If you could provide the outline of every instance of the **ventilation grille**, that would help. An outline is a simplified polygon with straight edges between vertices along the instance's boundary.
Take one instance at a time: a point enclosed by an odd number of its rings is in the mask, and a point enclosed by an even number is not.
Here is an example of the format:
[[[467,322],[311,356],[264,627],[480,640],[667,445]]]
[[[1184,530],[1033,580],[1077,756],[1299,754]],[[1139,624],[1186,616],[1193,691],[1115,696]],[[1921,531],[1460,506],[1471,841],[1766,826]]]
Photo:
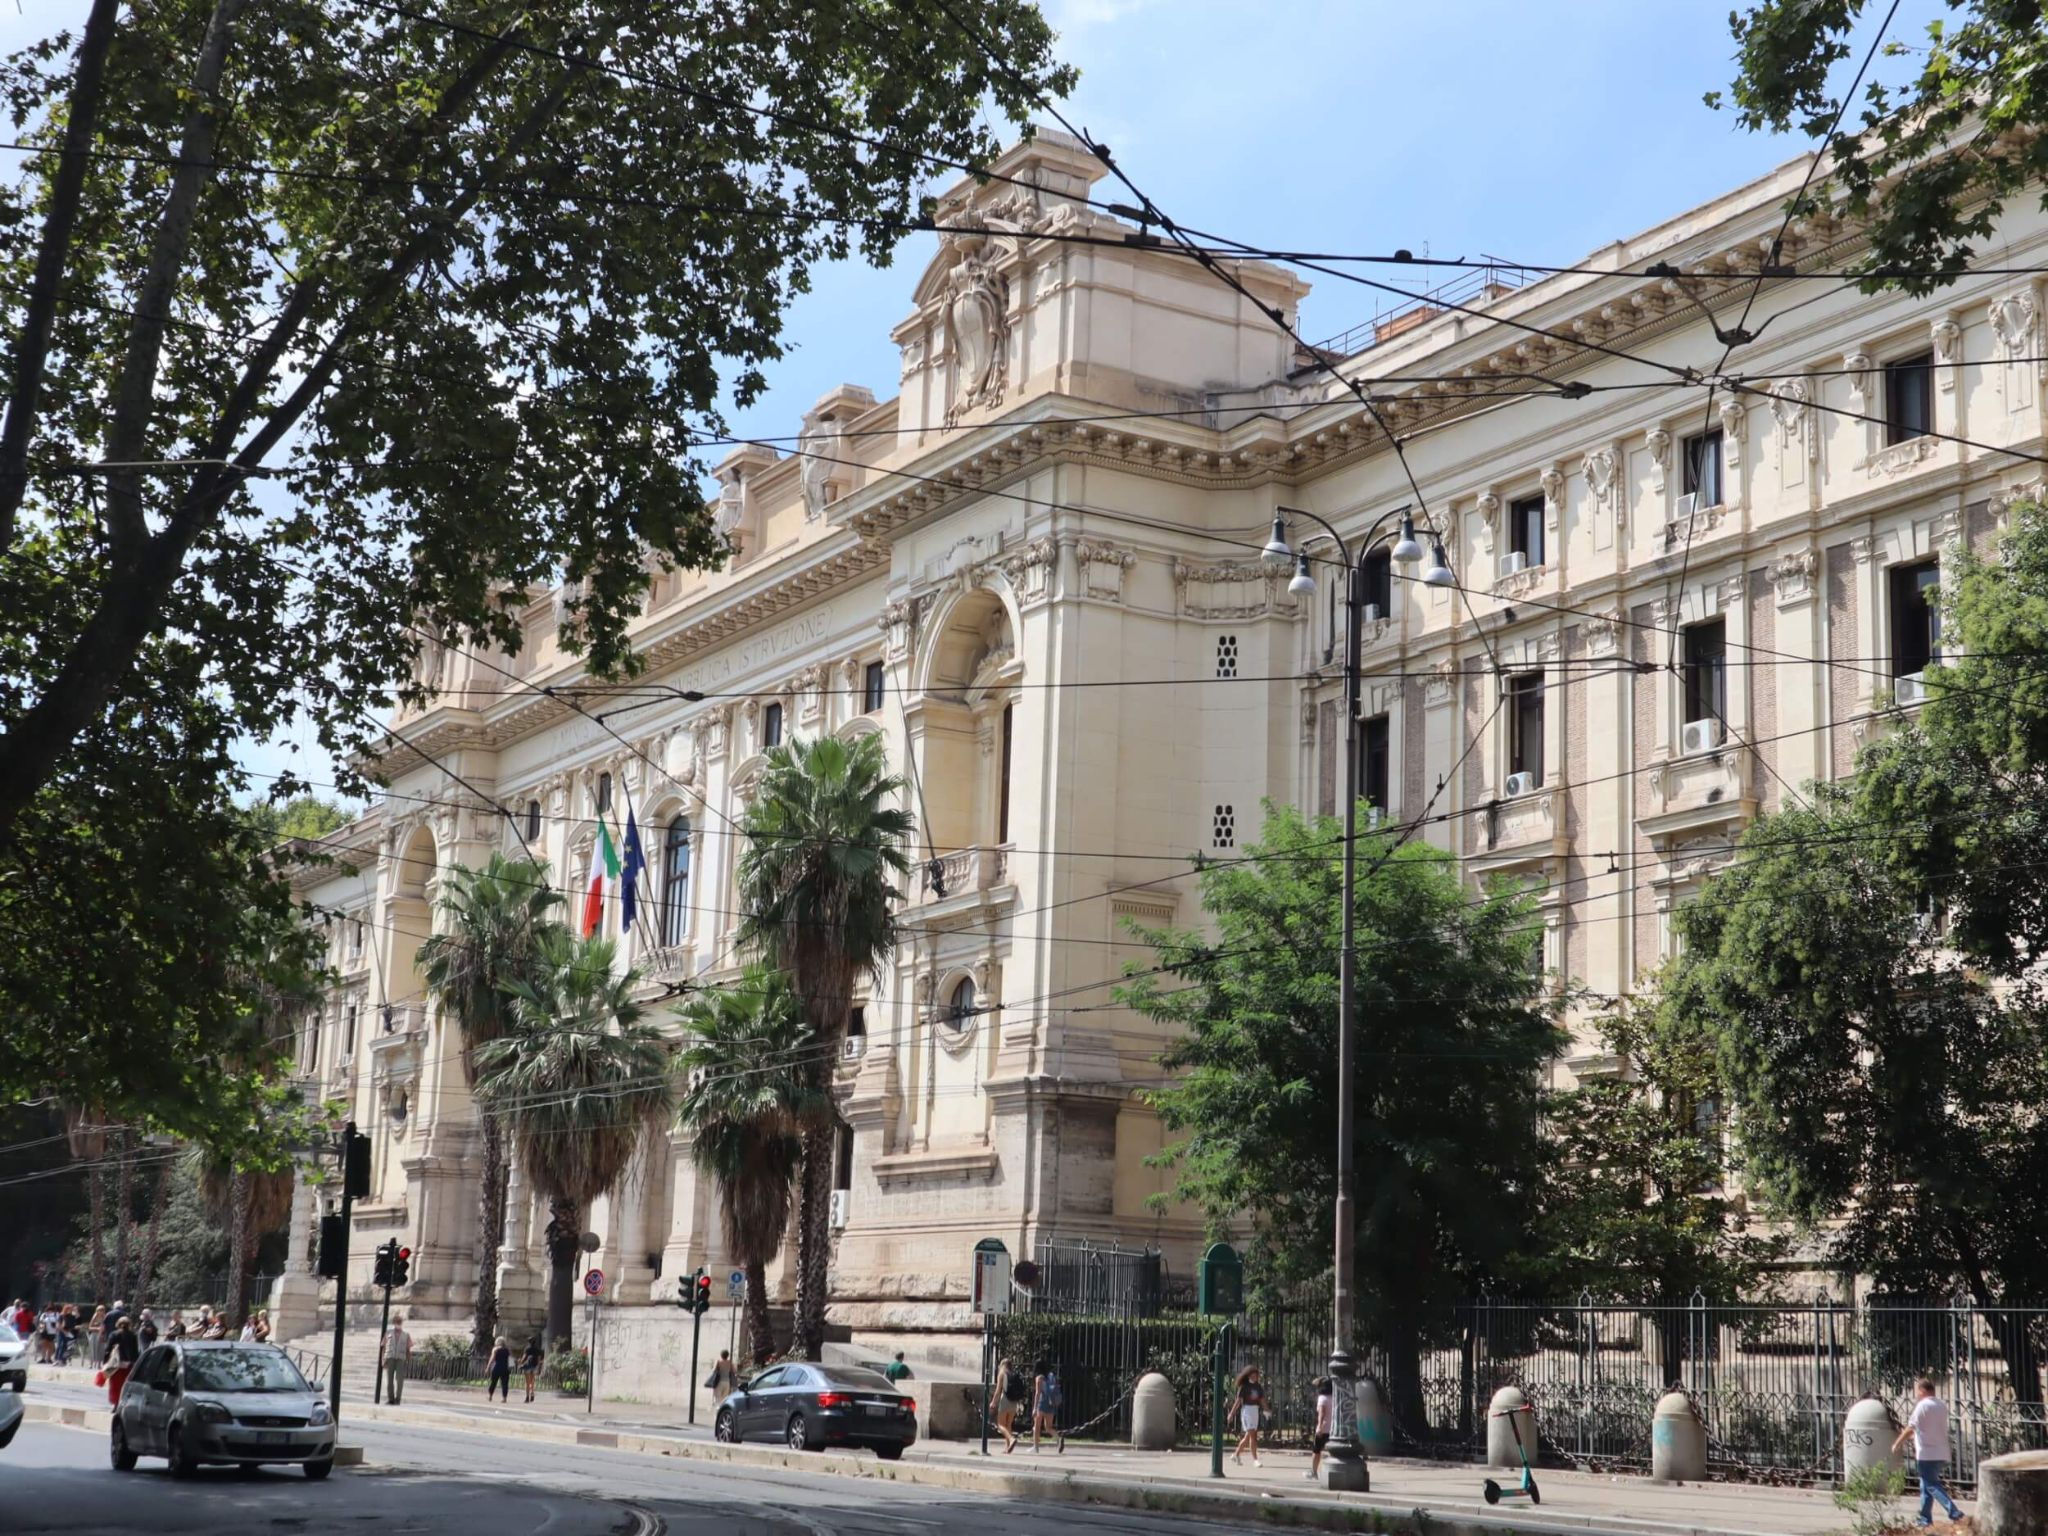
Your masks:
[[[1213,846],[1217,849],[1233,849],[1236,845],[1235,839],[1236,827],[1234,805],[1220,804],[1214,808],[1213,829]]]
[[[1232,633],[1217,637],[1216,677],[1224,679],[1238,677],[1238,637]]]

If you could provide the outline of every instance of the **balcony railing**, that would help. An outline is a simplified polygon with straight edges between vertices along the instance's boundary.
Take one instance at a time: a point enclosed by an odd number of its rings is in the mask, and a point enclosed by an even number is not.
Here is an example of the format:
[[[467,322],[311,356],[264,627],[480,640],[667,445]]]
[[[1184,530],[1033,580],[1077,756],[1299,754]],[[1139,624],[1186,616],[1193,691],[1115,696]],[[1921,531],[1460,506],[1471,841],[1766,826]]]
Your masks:
[[[922,893],[925,900],[947,899],[967,893],[984,891],[1006,883],[1009,874],[1008,861],[1011,850],[1008,845],[963,848],[928,860],[922,868]]]

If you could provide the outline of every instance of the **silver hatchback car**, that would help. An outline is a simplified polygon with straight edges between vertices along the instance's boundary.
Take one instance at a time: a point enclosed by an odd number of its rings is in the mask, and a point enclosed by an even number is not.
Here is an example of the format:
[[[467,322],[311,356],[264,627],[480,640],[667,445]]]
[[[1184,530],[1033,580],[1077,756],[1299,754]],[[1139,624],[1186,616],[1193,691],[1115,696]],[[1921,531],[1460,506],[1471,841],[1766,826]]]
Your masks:
[[[324,1479],[334,1466],[335,1426],[327,1404],[283,1351],[273,1346],[238,1342],[190,1340],[157,1344],[143,1353],[125,1385],[111,1425],[110,1454],[115,1471],[131,1471],[140,1455],[165,1456],[173,1476],[182,1477],[204,1464],[230,1464],[250,1468],[273,1463],[299,1463],[309,1479]]]

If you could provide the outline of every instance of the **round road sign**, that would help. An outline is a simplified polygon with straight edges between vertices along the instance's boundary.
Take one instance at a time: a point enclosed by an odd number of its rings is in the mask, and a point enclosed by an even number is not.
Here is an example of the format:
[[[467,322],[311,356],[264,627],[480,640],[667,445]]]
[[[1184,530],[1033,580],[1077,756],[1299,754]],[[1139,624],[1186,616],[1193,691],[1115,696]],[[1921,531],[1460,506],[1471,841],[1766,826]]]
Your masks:
[[[605,1276],[601,1269],[592,1267],[583,1278],[583,1285],[587,1294],[594,1298],[602,1295],[605,1284]]]

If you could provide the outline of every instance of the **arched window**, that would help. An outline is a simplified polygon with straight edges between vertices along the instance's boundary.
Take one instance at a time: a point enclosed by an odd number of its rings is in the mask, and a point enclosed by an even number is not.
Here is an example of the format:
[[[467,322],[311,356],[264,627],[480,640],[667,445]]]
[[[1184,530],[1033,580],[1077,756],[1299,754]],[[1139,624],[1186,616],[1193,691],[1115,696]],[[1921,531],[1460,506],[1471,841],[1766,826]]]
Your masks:
[[[945,1024],[951,1031],[960,1032],[970,1027],[975,1016],[976,1002],[976,988],[972,979],[963,977],[952,990],[946,1006]]]
[[[538,840],[541,834],[542,807],[540,802],[536,799],[528,802],[526,809],[526,838],[529,842]]]
[[[663,858],[662,942],[665,947],[681,944],[687,928],[688,894],[691,853],[691,828],[687,816],[678,816],[670,824],[665,835]]]

